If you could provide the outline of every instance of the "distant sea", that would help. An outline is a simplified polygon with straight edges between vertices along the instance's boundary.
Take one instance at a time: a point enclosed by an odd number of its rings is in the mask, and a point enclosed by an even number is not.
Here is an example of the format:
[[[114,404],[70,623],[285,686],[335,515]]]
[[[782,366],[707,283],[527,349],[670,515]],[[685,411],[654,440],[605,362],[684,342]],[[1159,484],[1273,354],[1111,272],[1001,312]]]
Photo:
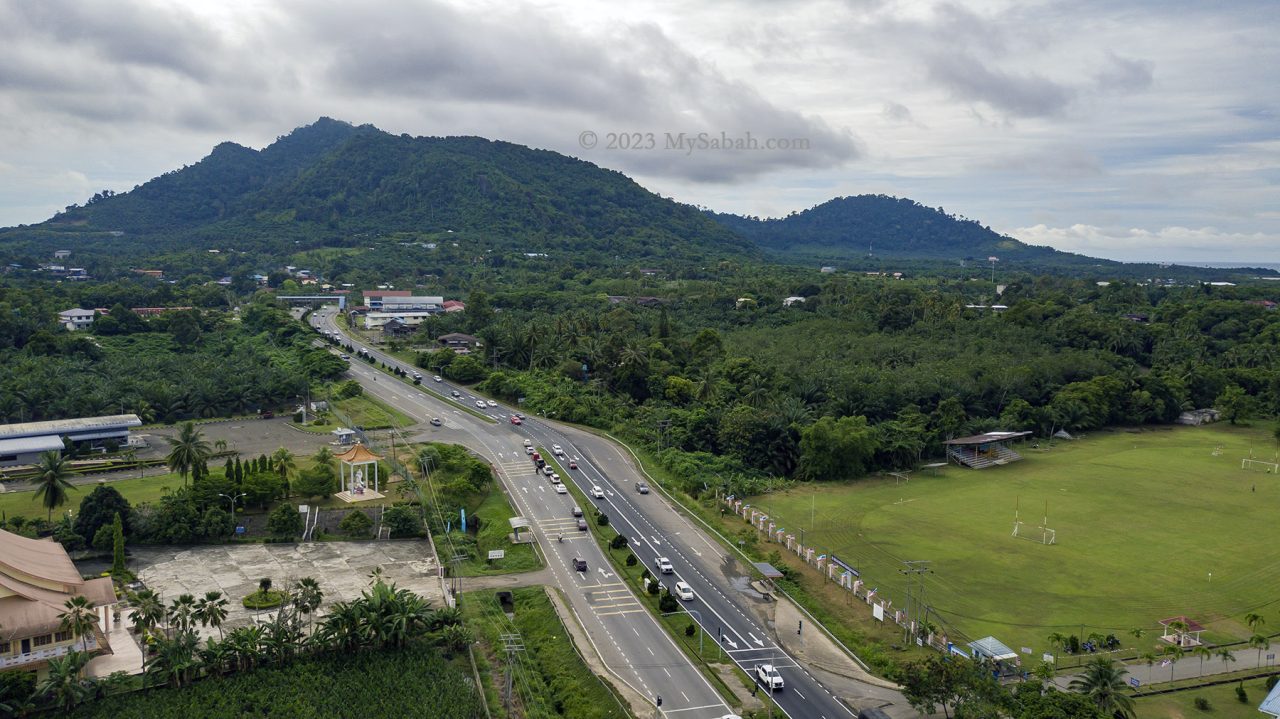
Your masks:
[[[1256,268],[1262,268],[1280,271],[1280,263],[1276,262],[1249,262],[1245,261],[1227,262],[1182,261],[1175,261],[1174,264],[1197,267],[1216,268],[1239,268],[1243,267]]]

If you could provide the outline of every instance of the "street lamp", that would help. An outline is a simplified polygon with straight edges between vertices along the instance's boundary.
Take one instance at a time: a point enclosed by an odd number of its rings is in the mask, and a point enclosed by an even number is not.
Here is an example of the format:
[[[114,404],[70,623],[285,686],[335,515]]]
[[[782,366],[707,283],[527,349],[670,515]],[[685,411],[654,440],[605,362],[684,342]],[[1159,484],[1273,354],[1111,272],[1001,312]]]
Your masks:
[[[695,617],[699,627],[699,656],[701,659],[703,652],[703,637],[705,633],[700,613],[698,610],[683,608],[681,611],[671,612],[661,614],[661,616],[671,616],[683,613],[687,613]]]
[[[223,493],[219,493],[219,496],[229,500],[231,508],[231,515],[234,524],[235,515],[234,513],[235,509],[235,503],[237,499],[247,496],[246,493],[240,493],[233,495],[228,495]]]

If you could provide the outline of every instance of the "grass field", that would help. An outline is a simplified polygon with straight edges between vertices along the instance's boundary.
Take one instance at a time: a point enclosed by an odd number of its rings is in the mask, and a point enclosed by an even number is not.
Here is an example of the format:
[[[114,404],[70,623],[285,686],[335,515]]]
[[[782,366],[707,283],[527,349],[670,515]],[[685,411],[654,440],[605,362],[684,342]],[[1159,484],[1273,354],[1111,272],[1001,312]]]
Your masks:
[[[176,489],[182,487],[182,479],[177,473],[112,481],[108,484],[120,492],[133,505],[148,502],[155,502],[168,490]],[[11,491],[0,494],[0,510],[8,517],[20,515],[32,519],[46,516],[46,511],[32,491]],[[93,491],[98,483],[78,484],[69,493],[69,501],[53,514],[55,519],[69,509],[78,510],[81,500]]]
[[[750,499],[792,533],[804,528],[807,542],[857,567],[868,584],[901,607],[906,601],[903,560],[931,560],[933,572],[925,580],[927,599],[946,624],[973,638],[992,634],[1011,647],[1051,652],[1048,634],[1111,633],[1145,650],[1159,633],[1158,619],[1185,614],[1209,628],[1204,638],[1216,644],[1248,637],[1242,616],[1250,611],[1280,619],[1280,476],[1240,470],[1240,460],[1254,450],[1258,457],[1270,459],[1275,443],[1262,429],[1218,426],[1103,432],[1072,442],[1056,442],[1051,450],[1022,449],[1026,461],[982,471],[950,467],[935,474],[916,472],[907,483],[896,484],[894,478],[873,478],[836,486],[809,485],[783,493]],[[1020,501],[1025,529],[1040,526],[1046,501],[1058,544],[1050,546],[1012,537],[1015,503]],[[1148,632],[1140,641],[1127,634],[1132,627]]]
[[[348,418],[350,423],[368,429],[390,427],[405,427],[415,424],[415,420],[374,397],[367,395],[359,396],[335,401],[336,408]]]
[[[1148,697],[1135,699],[1135,713],[1138,719],[1258,719],[1264,716],[1256,708],[1267,695],[1264,679],[1254,679],[1244,682],[1249,703],[1241,703],[1235,694],[1237,684],[1233,683]],[[1208,710],[1197,709],[1194,704],[1196,697],[1203,697],[1211,704]]]

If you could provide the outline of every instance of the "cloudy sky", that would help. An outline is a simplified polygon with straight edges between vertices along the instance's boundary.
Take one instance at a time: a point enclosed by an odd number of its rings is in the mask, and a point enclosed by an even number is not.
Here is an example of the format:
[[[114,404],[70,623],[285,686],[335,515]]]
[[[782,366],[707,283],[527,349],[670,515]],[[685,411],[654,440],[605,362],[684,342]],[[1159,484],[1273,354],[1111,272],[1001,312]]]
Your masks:
[[[222,0],[215,2],[148,0],[0,0],[0,226],[36,222],[105,188],[123,191],[163,172],[196,162],[222,139],[258,148],[321,115],[413,135],[482,135],[565,152],[627,173],[657,193],[717,210],[776,217],[843,194],[880,193],[905,196],[982,222],[1025,241],[1116,259],[1280,262],[1280,42],[1280,2],[1045,0],[901,1],[645,0],[623,3],[409,0]],[[711,146],[723,140],[755,147],[729,151]]]

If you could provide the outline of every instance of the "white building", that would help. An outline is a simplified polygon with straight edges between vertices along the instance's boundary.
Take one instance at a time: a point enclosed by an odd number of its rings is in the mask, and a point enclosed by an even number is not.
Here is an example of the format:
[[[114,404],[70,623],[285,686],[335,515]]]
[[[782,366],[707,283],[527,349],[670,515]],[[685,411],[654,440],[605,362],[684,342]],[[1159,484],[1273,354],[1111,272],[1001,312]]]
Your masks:
[[[68,330],[75,331],[91,328],[94,320],[94,311],[76,308],[59,312],[59,322],[65,326]]]
[[[419,310],[414,311],[392,312],[377,312],[371,311],[366,314],[364,318],[365,329],[377,329],[382,327],[393,320],[400,320],[405,326],[417,326],[429,317],[439,314],[439,311]]]
[[[382,299],[382,311],[392,313],[410,311],[423,311],[442,312],[444,308],[444,301],[442,296],[402,296],[386,295]]]
[[[9,424],[0,425],[0,467],[36,464],[42,451],[61,451],[64,446],[64,438],[72,442],[90,447],[101,446],[109,442],[122,446],[129,442],[129,428],[142,425],[140,418],[134,414],[119,415]]]

